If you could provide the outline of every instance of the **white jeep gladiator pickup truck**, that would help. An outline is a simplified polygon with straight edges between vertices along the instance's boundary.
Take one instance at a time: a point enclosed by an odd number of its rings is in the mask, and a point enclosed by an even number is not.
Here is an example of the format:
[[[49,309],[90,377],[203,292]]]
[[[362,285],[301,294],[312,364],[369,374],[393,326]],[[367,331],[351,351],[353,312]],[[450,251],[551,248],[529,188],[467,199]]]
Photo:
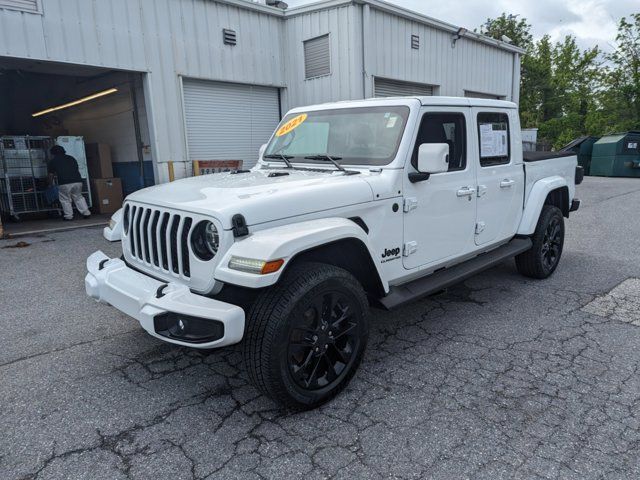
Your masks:
[[[110,259],[100,251],[87,258],[86,292],[135,318],[148,333],[164,341],[183,346],[209,349],[243,342],[243,353],[250,379],[266,394],[289,407],[310,409],[330,399],[344,388],[360,364],[367,342],[369,304],[391,309],[446,288],[480,271],[513,257],[520,273],[543,280],[555,271],[563,251],[564,218],[579,207],[574,186],[583,179],[575,156],[553,153],[523,155],[517,105],[506,101],[439,97],[406,97],[334,103],[293,109],[285,116],[252,169],[195,177],[145,189],[128,196],[113,229],[121,229],[123,257]]]

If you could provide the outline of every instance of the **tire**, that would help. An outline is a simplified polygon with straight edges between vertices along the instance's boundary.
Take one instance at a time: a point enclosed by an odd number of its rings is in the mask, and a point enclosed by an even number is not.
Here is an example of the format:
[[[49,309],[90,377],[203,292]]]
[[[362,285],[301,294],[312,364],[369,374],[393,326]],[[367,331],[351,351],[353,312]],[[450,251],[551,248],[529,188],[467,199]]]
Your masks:
[[[360,283],[346,270],[320,263],[300,263],[288,269],[278,283],[260,294],[249,311],[243,347],[243,356],[250,380],[265,394],[290,409],[312,409],[332,399],[348,384],[360,364],[368,339],[368,305],[367,298]]]
[[[550,276],[555,270],[560,260],[563,248],[565,231],[564,223],[564,219],[561,211],[558,207],[550,205],[544,205],[542,210],[534,233],[532,237],[533,245],[531,249],[519,255],[515,258],[517,268],[520,273],[525,276],[538,279],[544,279]]]

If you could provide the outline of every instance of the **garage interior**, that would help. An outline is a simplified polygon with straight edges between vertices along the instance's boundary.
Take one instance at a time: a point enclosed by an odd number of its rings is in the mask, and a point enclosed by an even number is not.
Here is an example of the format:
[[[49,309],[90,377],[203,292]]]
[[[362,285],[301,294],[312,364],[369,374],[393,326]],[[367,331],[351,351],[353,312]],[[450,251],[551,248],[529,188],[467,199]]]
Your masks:
[[[0,57],[0,89],[3,93],[3,100],[0,104],[0,202],[5,232],[11,234],[12,228],[23,229],[25,223],[33,224],[28,228],[39,229],[33,222],[53,222],[61,219],[59,204],[48,184],[46,164],[51,158],[49,148],[56,143],[64,147],[78,162],[84,185],[83,190],[95,219],[103,221],[120,207],[123,197],[130,193],[155,183],[149,133],[143,90],[143,74],[91,67]]]

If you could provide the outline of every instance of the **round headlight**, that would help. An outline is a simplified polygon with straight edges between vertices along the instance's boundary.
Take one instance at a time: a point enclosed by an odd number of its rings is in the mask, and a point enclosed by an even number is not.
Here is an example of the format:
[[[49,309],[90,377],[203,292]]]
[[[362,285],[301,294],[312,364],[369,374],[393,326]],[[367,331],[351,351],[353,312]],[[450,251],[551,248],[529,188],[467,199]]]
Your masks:
[[[126,204],[124,209],[123,218],[123,229],[125,234],[128,234],[129,228],[129,219],[130,211],[129,213],[130,208],[128,204]]]
[[[191,243],[192,249],[196,256],[202,260],[209,261],[217,254],[219,247],[219,234],[215,225],[212,222],[204,221],[197,224],[191,235]]]

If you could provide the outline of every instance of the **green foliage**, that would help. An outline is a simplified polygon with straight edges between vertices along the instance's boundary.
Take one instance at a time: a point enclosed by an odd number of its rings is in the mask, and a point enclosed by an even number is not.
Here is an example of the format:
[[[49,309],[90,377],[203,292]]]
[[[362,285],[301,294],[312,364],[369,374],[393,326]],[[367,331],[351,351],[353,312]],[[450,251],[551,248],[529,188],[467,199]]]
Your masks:
[[[497,39],[501,39],[503,35],[509,37],[513,44],[527,50],[533,45],[533,38],[530,32],[531,26],[525,18],[518,20],[516,15],[508,15],[503,12],[500,16],[494,19],[489,18],[480,28],[480,33]]]
[[[538,140],[559,147],[582,135],[602,135],[610,132],[640,129],[640,14],[632,14],[629,19],[623,18],[619,21],[615,52],[604,54],[597,45],[584,51],[578,47],[575,37],[569,35],[554,44],[548,35],[534,42],[531,32],[531,26],[526,19],[504,13],[495,19],[488,19],[480,28],[481,33],[500,40],[504,34],[525,50],[521,63],[520,111],[523,127],[538,127]]]

